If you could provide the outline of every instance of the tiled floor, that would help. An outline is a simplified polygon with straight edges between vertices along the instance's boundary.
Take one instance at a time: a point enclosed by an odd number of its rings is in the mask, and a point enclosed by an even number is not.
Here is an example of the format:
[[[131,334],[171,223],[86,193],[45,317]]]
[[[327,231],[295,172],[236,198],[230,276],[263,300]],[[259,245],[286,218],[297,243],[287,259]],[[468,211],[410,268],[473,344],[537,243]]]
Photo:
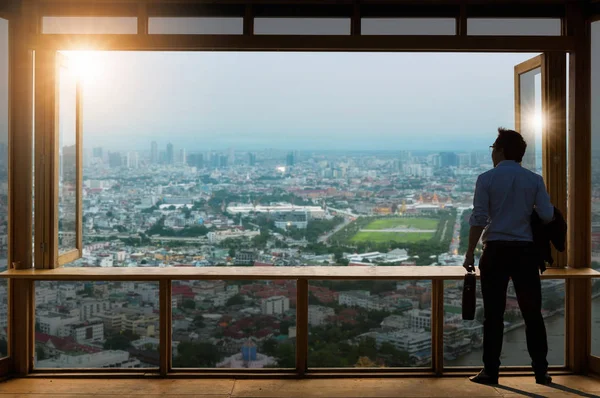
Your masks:
[[[501,385],[493,387],[474,384],[464,377],[422,378],[305,379],[301,380],[267,379],[257,380],[231,379],[58,379],[34,378],[14,379],[0,383],[0,398],[16,397],[25,398],[45,398],[81,396],[107,397],[137,397],[152,398],[162,396],[175,397],[232,398],[266,397],[297,398],[329,397],[333,398],[426,397],[553,397],[600,397],[600,379],[580,376],[555,376],[553,386],[542,386],[535,384],[533,377],[505,377],[501,379]]]

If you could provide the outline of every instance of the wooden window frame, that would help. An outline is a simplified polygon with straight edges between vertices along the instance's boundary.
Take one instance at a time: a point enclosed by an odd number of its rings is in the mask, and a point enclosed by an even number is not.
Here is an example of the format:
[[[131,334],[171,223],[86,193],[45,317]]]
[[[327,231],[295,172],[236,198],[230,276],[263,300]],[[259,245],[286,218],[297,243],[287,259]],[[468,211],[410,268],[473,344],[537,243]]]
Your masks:
[[[409,1],[397,0],[398,15],[415,15],[432,18],[441,15],[455,15],[457,26],[456,36],[434,36],[368,37],[360,36],[360,11],[368,6],[353,4],[353,36],[336,37],[292,36],[253,36],[253,2],[244,0],[228,7],[238,13],[237,7],[242,6],[244,21],[244,36],[208,35],[147,35],[147,16],[206,16],[207,6],[200,0],[183,5],[165,0],[148,3],[144,1],[126,3],[83,0],[76,6],[64,1],[46,0],[42,3],[24,2],[19,12],[18,37],[11,35],[11,46],[14,56],[11,65],[18,65],[11,74],[12,89],[10,142],[11,159],[10,219],[24,220],[31,215],[31,185],[14,183],[32,180],[31,156],[26,151],[31,148],[31,138],[27,138],[27,126],[31,127],[31,104],[33,100],[30,89],[31,77],[22,71],[31,63],[31,51],[36,50],[36,59],[47,57],[47,52],[80,49],[149,51],[156,50],[185,51],[219,50],[228,51],[366,51],[555,52],[570,53],[570,97],[569,174],[573,177],[568,181],[569,201],[577,205],[568,207],[569,232],[568,263],[577,268],[590,268],[590,209],[589,196],[590,158],[589,59],[589,35],[585,25],[600,15],[599,3],[595,0],[587,10],[580,4],[557,0],[548,0],[542,5],[538,1],[522,0],[517,11],[509,7],[512,1],[500,0],[491,5],[468,1],[440,0],[426,9]],[[585,372],[589,368],[600,372],[600,364],[589,355],[590,319],[590,278],[566,278],[566,323],[567,367],[575,372]],[[32,370],[34,302],[33,280],[39,277],[34,275],[33,279],[11,278],[11,352],[15,354],[11,368],[14,373],[27,374]],[[40,15],[123,16],[138,16],[138,35],[39,35]],[[466,36],[468,17],[532,17],[543,15],[563,18],[563,36],[509,36]],[[10,268],[31,268],[31,225],[9,222]],[[49,98],[36,94],[36,127],[45,122],[44,109]],[[36,268],[51,268],[52,261],[45,263],[37,244],[35,248]],[[48,216],[40,216],[42,202],[36,192],[36,244],[39,229],[37,224]],[[162,307],[168,296],[161,285],[161,315],[164,320],[169,309]],[[309,14],[319,14],[317,1],[308,0]],[[161,356],[161,372],[169,372],[170,359]],[[36,87],[42,87],[46,78],[38,73],[36,77]],[[36,155],[36,188],[37,192],[40,166]],[[80,280],[89,278],[93,273],[85,272],[75,277]],[[217,15],[226,6],[212,5]],[[443,369],[437,358],[434,368],[436,372]],[[43,134],[36,133],[36,149],[39,138],[43,144]],[[42,67],[37,72],[44,72],[44,64],[35,62]],[[372,5],[372,13],[377,13],[377,5]],[[161,342],[169,340],[161,333]],[[439,337],[438,325],[433,335]],[[50,229],[42,224],[42,232]],[[439,288],[433,296],[440,297]]]
[[[442,375],[476,371],[477,367],[457,367],[443,368],[443,328],[444,324],[443,295],[443,283],[447,280],[461,281],[464,276],[464,269],[460,266],[436,267],[398,266],[374,268],[367,271],[359,267],[282,267],[266,268],[214,267],[173,269],[169,268],[59,268],[52,270],[10,270],[0,274],[0,278],[11,278],[22,283],[29,283],[33,290],[34,281],[159,281],[160,318],[159,322],[160,358],[160,368],[128,369],[34,369],[31,363],[29,372],[71,377],[75,374],[103,374],[106,378],[116,374],[143,377],[150,375],[176,377],[180,376],[201,375],[205,376],[242,375],[256,377],[280,377],[285,375],[305,377],[342,376],[346,377],[372,375]],[[171,347],[172,335],[172,314],[171,310],[172,282],[184,280],[297,280],[296,326],[297,330],[296,351],[296,367],[292,369],[269,369],[255,370],[190,368],[173,368]],[[432,280],[432,362],[430,368],[308,368],[308,282],[320,280]],[[568,281],[589,282],[590,278],[600,278],[600,272],[587,268],[550,269],[541,276],[543,280],[558,279]],[[525,366],[502,366],[503,373],[526,372],[531,370]],[[565,372],[569,369],[565,355],[565,366],[551,366],[551,372]]]
[[[64,253],[59,253],[58,245],[59,239],[59,185],[59,119],[60,110],[59,91],[60,81],[59,72],[61,68],[69,68],[68,61],[64,55],[54,50],[36,52],[36,111],[36,121],[35,134],[36,138],[35,153],[36,158],[35,189],[36,206],[35,229],[35,267],[39,269],[51,269],[74,261],[82,256],[82,179],[83,175],[82,166],[82,131],[83,127],[82,110],[82,90],[80,81],[76,82],[76,108],[75,112],[76,122],[76,155],[75,248]]]
[[[546,52],[521,63],[515,66],[514,70],[515,118],[515,130],[521,132],[521,109],[520,76],[526,73],[539,68],[541,76],[541,96],[542,130],[542,172],[551,201],[563,214],[567,214],[567,141],[566,118],[566,53],[554,52]],[[563,267],[567,265],[566,256],[567,252],[559,252],[552,247],[552,255],[554,262],[551,267]]]

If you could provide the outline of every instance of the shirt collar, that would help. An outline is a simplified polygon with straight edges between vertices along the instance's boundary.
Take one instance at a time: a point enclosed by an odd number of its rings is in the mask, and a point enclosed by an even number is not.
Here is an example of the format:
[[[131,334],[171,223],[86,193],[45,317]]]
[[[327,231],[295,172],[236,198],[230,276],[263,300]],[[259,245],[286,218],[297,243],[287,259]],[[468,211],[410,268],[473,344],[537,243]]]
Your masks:
[[[495,167],[506,166],[512,167],[519,166],[520,166],[520,164],[513,160],[504,160],[500,162],[499,162],[497,166]]]

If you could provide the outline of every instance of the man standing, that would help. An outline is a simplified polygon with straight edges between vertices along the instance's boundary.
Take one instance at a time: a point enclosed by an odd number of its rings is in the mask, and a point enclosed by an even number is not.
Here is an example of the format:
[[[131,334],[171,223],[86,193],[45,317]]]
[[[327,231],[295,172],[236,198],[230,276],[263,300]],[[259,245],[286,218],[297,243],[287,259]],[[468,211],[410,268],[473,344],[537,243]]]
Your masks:
[[[547,373],[548,363],[546,358],[548,349],[546,331],[541,311],[542,301],[539,268],[542,258],[533,243],[531,216],[534,208],[543,222],[548,223],[553,219],[554,211],[542,177],[520,166],[527,146],[522,136],[517,132],[500,128],[497,139],[491,147],[494,168],[480,175],[477,179],[474,198],[474,206],[470,221],[469,245],[463,267],[474,271],[474,251],[481,237],[484,249],[479,263],[484,309],[484,331],[483,354],[484,369],[476,376],[471,377],[471,381],[484,384],[497,384],[503,338],[503,320],[508,282],[512,279],[520,309],[525,322],[527,346],[537,384],[550,384],[552,379]]]

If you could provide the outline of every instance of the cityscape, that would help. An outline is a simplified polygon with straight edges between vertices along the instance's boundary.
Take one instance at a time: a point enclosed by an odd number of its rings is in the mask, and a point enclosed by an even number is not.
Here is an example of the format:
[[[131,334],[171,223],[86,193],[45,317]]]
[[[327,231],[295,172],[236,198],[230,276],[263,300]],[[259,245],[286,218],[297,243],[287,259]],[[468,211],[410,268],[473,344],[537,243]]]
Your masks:
[[[65,266],[102,267],[310,266],[437,266],[462,265],[476,175],[492,167],[489,152],[418,152],[239,151],[232,148],[219,151],[193,151],[151,141],[147,151],[113,152],[100,147],[84,150],[83,257]],[[177,281],[172,286],[173,366],[177,368],[295,368],[296,308],[295,280],[283,281]],[[157,282],[42,282],[36,282],[36,368],[136,368],[159,366],[159,298]],[[309,367],[431,367],[431,281],[316,281],[309,284]],[[475,321],[461,320],[461,282],[447,282],[444,289],[444,357],[446,366],[479,366],[481,361],[483,311],[480,292]],[[550,341],[549,363],[564,364],[564,281],[543,281],[544,310]],[[75,204],[72,150],[62,148],[59,233],[62,252],[74,248],[74,216]],[[512,286],[508,289],[503,365],[528,365],[523,322]]]

